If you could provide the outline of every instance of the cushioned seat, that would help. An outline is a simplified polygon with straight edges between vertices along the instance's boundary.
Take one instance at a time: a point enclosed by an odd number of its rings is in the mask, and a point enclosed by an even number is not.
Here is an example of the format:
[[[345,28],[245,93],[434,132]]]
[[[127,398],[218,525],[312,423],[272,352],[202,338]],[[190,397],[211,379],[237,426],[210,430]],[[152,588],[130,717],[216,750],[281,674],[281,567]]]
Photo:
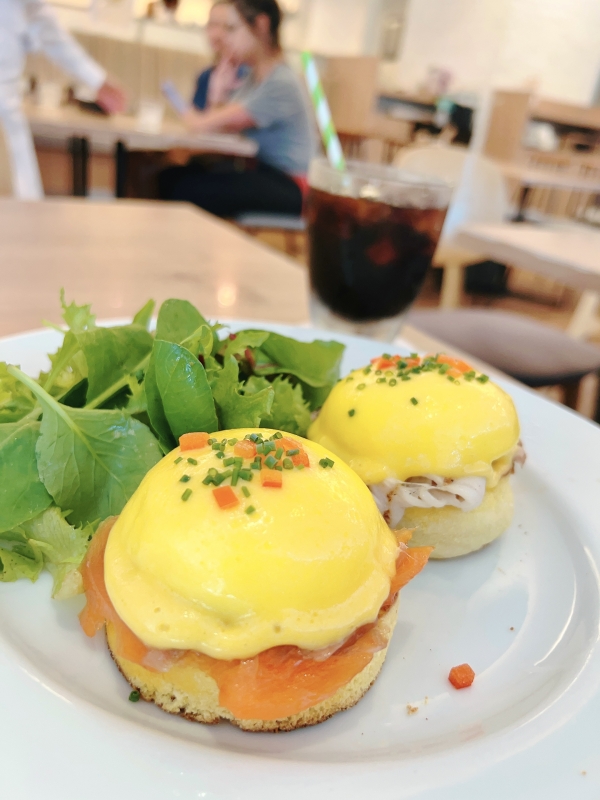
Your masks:
[[[247,212],[236,217],[235,222],[242,227],[247,228],[254,228],[296,231],[300,232],[306,230],[306,225],[305,220],[299,216],[281,214],[261,213]]]
[[[588,343],[571,338],[561,331],[518,314],[502,311],[478,309],[467,309],[452,311],[413,311],[408,318],[407,322],[420,330],[482,360],[531,387],[538,387],[577,382],[587,374],[600,371],[600,348]]]

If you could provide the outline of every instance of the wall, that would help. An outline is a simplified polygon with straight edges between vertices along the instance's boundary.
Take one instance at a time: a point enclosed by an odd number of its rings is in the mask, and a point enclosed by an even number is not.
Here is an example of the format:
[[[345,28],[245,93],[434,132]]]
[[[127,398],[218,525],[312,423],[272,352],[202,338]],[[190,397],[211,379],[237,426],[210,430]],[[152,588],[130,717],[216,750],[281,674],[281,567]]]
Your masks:
[[[381,4],[380,0],[311,0],[308,10],[308,19],[306,29],[306,47],[320,54],[347,56],[369,55],[373,52],[375,35]]]
[[[600,3],[596,0],[411,0],[407,16],[403,53],[399,62],[385,71],[386,83],[394,82],[404,88],[413,89],[423,81],[429,66],[445,66],[455,74],[455,90],[480,92],[491,82],[497,86],[512,88],[534,86],[542,95],[579,103],[591,103],[600,67]]]

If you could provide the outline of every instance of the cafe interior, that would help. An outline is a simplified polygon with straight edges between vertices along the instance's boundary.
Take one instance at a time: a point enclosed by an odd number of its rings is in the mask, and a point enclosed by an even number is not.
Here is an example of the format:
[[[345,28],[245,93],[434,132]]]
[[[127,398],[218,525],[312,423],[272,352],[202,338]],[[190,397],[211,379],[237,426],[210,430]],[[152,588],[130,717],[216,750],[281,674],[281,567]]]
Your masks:
[[[600,783],[600,0],[0,0],[0,798],[49,800],[366,800],[599,800]]]
[[[444,348],[530,387],[592,419],[598,419],[598,376],[600,372],[600,7],[592,0],[280,0],[282,54],[302,85],[315,133],[315,158],[329,159],[319,179],[312,167],[301,213],[253,208],[215,215],[178,196],[166,202],[158,184],[162,170],[199,158],[233,171],[256,158],[256,143],[242,131],[193,131],[184,121],[199,75],[216,61],[207,32],[212,0],[49,0],[46,7],[65,36],[72,37],[120,90],[123,104],[110,114],[74,72],[68,73],[54,43],[37,36],[35,19],[19,81],[21,108],[33,140],[42,188],[27,187],[19,174],[25,167],[8,125],[0,142],[0,335],[36,328],[45,319],[58,324],[57,296],[60,289],[77,302],[92,302],[99,318],[127,317],[146,294],[158,301],[177,295],[195,301],[208,316],[315,325],[392,341],[399,335],[419,350]],[[331,190],[326,170],[357,172],[367,204],[408,173],[423,178],[432,198],[435,181],[450,187],[445,201],[440,193],[434,204],[447,211],[443,229],[433,233],[422,274],[377,290],[395,301],[380,310],[343,307],[341,283],[320,284],[317,272],[329,269],[320,233],[314,190]],[[342,152],[334,164],[326,125]],[[322,118],[324,98],[329,110],[325,125]]]

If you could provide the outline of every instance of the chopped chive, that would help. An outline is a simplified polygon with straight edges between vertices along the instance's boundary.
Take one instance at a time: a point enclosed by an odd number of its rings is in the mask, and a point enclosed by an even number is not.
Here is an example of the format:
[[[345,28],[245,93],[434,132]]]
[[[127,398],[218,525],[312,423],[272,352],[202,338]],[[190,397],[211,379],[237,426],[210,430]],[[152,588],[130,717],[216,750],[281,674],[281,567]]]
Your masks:
[[[182,460],[183,462],[183,457],[178,457],[174,462],[174,464],[179,464]]]
[[[128,698],[130,702],[135,703],[136,703],[140,700],[141,696],[139,691],[135,690],[134,690],[130,693],[129,698]]]
[[[371,373],[372,369],[371,367],[367,367],[363,369],[363,374],[367,375]]]
[[[305,466],[304,464],[298,464],[295,469],[302,470],[306,467]]]
[[[387,381],[388,380],[384,377],[381,377],[376,380],[376,383],[380,384],[382,383],[386,383]]]
[[[192,494],[192,490],[190,488],[186,489],[182,495],[181,499],[185,502],[189,499]]]
[[[271,441],[267,441],[264,443],[263,450],[264,454],[267,454],[276,449],[276,445]]]
[[[397,384],[397,380],[393,378],[389,381],[389,386],[396,386]]]
[[[250,515],[254,513],[255,513],[256,510],[254,506],[249,506],[245,509],[245,513]]]
[[[284,449],[281,447],[280,447],[276,450],[275,455],[275,456],[278,460],[281,459],[284,453]]]
[[[217,441],[217,440],[213,438],[209,438],[207,441],[207,444],[212,445]]]
[[[264,452],[264,446],[262,443],[258,443],[256,446],[256,452],[260,454],[263,454]]]
[[[272,455],[269,455],[265,460],[265,465],[270,469],[274,468],[277,463],[277,459]]]
[[[346,378],[346,382],[349,382],[354,380],[354,377],[353,376],[349,376]]]
[[[208,474],[202,482],[203,484],[208,486],[209,485],[212,483],[214,483],[214,476],[209,475]]]
[[[279,431],[275,433],[271,438],[277,440],[283,438],[283,434]]]
[[[419,401],[414,397],[413,396],[410,400],[411,403],[416,406],[417,405]]]
[[[366,388],[366,384],[362,383],[356,387],[358,391],[359,390],[364,390]]]
[[[489,381],[489,376],[483,374],[478,377],[475,379],[479,382],[483,384]]]
[[[235,462],[235,458],[233,457],[229,457],[225,459],[224,458],[223,465],[226,466],[230,466],[234,464]]]
[[[193,465],[198,465],[198,461],[196,459],[192,458],[188,458],[187,461],[189,463]]]
[[[250,468],[253,470],[260,470],[261,468],[261,462],[253,462],[252,464],[251,462]]]
[[[277,471],[283,471],[283,467],[279,464],[276,464],[273,469]]]
[[[383,373],[383,371],[379,369],[375,371],[375,374],[378,375],[382,375]]]
[[[402,377],[402,381],[407,381],[411,380],[410,376],[406,375],[405,375],[403,376]]]
[[[225,438],[220,441],[221,447],[225,447],[227,444],[227,439]]]
[[[230,446],[233,446],[238,443],[239,440],[237,438],[233,438],[227,441]]]
[[[323,468],[332,468],[335,462],[329,458],[327,457],[328,458],[324,458],[319,461],[319,465]]]
[[[250,497],[250,493],[251,494],[249,490],[246,486],[242,486],[242,492],[246,498]]]
[[[252,481],[253,477],[252,473],[250,469],[240,469],[239,472],[239,476],[242,480],[251,481]]]
[[[231,486],[236,486],[238,482],[240,470],[236,467],[233,471],[231,478]]]
[[[351,417],[352,417],[356,414],[356,410],[354,409],[350,409],[348,412],[348,416]]]
[[[391,359],[391,355],[387,353],[383,353],[385,354],[382,354],[381,358],[388,360]]]
[[[253,433],[248,435],[247,435],[246,439],[247,438],[254,442],[256,442],[259,437],[259,435],[255,433]]]
[[[418,353],[414,352],[410,354],[410,358],[413,359],[419,358]]]
[[[402,360],[398,362],[397,367],[401,368],[399,369],[405,369],[407,366],[407,362],[404,360]]]
[[[451,376],[447,376],[447,380],[451,381],[449,382],[454,382],[455,379]]]
[[[291,449],[286,452],[286,454],[287,456],[291,456],[298,455],[300,451],[298,448],[294,448],[296,449]]]
[[[191,480],[191,476],[184,474],[179,480],[179,482],[187,483],[188,482]]]
[[[439,371],[442,375],[446,374],[449,370],[450,369],[450,365],[446,364],[441,364],[439,368]]]
[[[212,448],[212,450],[219,451],[221,450],[221,445],[219,442],[213,441]]]
[[[293,468],[293,463],[291,459],[289,458],[284,458],[282,464],[284,469],[288,470],[292,470]]]
[[[224,459],[225,458],[225,454],[221,451],[220,450],[217,454],[216,452],[216,457],[220,459]]]

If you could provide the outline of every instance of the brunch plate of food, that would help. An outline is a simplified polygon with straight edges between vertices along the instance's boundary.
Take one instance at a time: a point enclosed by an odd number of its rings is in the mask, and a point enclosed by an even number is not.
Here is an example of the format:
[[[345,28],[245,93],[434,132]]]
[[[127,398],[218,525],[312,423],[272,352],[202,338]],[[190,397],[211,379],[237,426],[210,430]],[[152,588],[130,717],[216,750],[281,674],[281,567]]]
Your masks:
[[[98,326],[89,307],[63,304],[64,327],[0,339],[0,651],[2,788],[10,800],[126,797],[236,799],[364,797],[369,793],[434,800],[598,798],[600,778],[600,429],[573,413],[515,384],[493,381],[464,362],[440,354],[418,355],[398,343],[389,354],[375,341],[259,322],[208,323],[188,302],[164,302],[154,332],[152,303],[130,320]]]

